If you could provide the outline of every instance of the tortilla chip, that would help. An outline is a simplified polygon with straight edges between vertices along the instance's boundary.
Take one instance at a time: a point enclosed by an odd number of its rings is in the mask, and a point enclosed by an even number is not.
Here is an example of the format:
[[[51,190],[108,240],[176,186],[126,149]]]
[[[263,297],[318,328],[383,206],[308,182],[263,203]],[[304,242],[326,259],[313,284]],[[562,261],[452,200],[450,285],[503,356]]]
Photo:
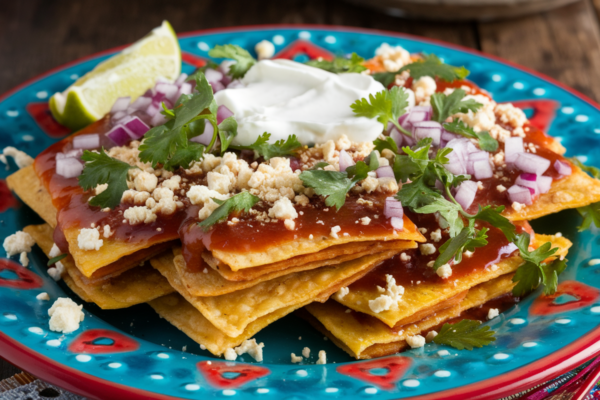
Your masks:
[[[548,192],[540,195],[538,199],[518,212],[511,207],[507,207],[503,213],[506,217],[512,221],[531,220],[567,209],[583,207],[600,201],[600,181],[592,178],[576,166],[572,165],[572,175],[559,180],[554,181]]]
[[[369,300],[373,300],[381,295],[375,287],[365,290],[352,290],[341,299],[336,296],[336,300],[345,306],[359,312],[373,316],[391,327],[395,326],[400,322],[424,309],[428,309],[438,303],[479,284],[490,280],[502,275],[516,271],[523,261],[519,255],[504,259],[496,264],[498,268],[494,270],[488,268],[476,271],[462,277],[458,280],[448,279],[442,283],[436,282],[423,282],[418,285],[406,287],[401,301],[396,308],[378,313],[373,312],[369,306]],[[559,247],[556,256],[566,256],[567,252],[571,245],[570,241],[563,237],[536,234],[534,244],[539,245],[549,241],[555,247]]]
[[[380,321],[370,316],[364,315],[357,319],[352,313],[345,313],[346,308],[337,302],[330,300],[323,304],[310,303],[306,308],[313,318],[307,318],[315,327],[332,339],[334,343],[357,359],[373,358],[396,353],[407,347],[406,338],[435,327],[452,318],[459,317],[461,312],[483,304],[488,301],[510,292],[515,284],[512,280],[513,274],[507,274],[471,288],[463,301],[455,306],[433,314],[417,323],[407,325],[399,329],[392,329]]]
[[[56,227],[57,223],[57,211],[53,204],[50,194],[42,184],[35,172],[33,165],[21,169],[6,178],[7,183],[10,189],[14,191],[25,204],[26,204],[42,218],[46,222],[52,227]]]
[[[125,308],[146,302],[173,292],[174,290],[166,279],[149,265],[140,266],[129,270],[117,277],[108,280],[99,285],[86,284],[81,274],[74,264],[72,258],[69,256],[61,260],[68,274],[62,277],[69,287],[85,301],[93,302],[103,309],[114,309]],[[44,253],[48,255],[54,243],[52,235],[53,228],[46,224],[41,225],[33,225],[25,227],[24,231],[30,234]]]
[[[329,296],[341,288],[350,284],[364,275],[381,262],[394,255],[397,251],[387,251],[337,265],[286,275],[269,281],[263,282],[249,288],[220,296],[210,297],[200,297],[192,296],[183,284],[177,272],[173,259],[173,255],[169,252],[151,260],[152,265],[160,271],[177,291],[197,309],[217,328],[230,337],[236,337],[242,334],[248,325],[259,318],[281,309],[312,301],[326,301]]]
[[[338,239],[331,236],[315,237],[314,239],[302,238],[292,240],[287,243],[278,244],[259,251],[245,251],[238,253],[228,251],[216,250],[212,250],[212,255],[217,261],[228,265],[233,271],[267,265],[286,260],[298,256],[316,253],[322,250],[330,247],[348,243],[353,243],[369,241],[384,241],[399,240],[425,242],[425,238],[418,231],[414,223],[404,216],[404,229],[401,231],[396,231],[392,234],[380,235],[371,235],[345,236],[340,233]]]
[[[192,271],[188,268],[179,247],[173,250],[175,257],[174,262],[181,280],[191,295],[206,297],[222,295],[254,286],[262,282],[274,279],[292,273],[314,269],[330,265],[335,265],[368,255],[390,250],[400,251],[417,247],[416,242],[402,241],[392,241],[388,242],[370,243],[369,247],[362,244],[350,244],[360,251],[336,256],[337,251],[330,249],[323,250],[319,253],[324,253],[330,257],[324,260],[309,262],[303,265],[298,265],[283,269],[273,271],[269,273],[260,275],[255,280],[237,281],[229,281],[212,268],[206,268],[202,271]],[[345,245],[341,245],[345,248],[339,249],[349,253],[352,249]],[[263,268],[258,267],[253,269],[241,270],[250,271]]]
[[[212,354],[219,356],[223,354],[227,349],[237,347],[245,340],[250,338],[270,324],[308,303],[282,308],[257,319],[249,324],[243,332],[238,336],[234,338],[225,335],[218,329],[213,326],[202,314],[180,295],[175,293],[154,300],[148,303],[160,316],[164,318],[183,332],[193,340],[200,344],[205,346]]]

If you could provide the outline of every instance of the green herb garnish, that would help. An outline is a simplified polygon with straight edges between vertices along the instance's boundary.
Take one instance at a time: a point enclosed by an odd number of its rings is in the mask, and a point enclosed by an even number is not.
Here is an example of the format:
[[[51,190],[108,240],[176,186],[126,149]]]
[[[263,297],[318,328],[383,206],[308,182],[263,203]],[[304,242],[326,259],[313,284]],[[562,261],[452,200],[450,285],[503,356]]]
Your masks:
[[[595,203],[582,207],[576,209],[583,218],[583,222],[578,228],[579,232],[589,229],[593,224],[596,228],[600,228],[600,203]],[[583,164],[580,160],[575,157],[568,159],[578,167],[582,170],[587,173],[591,176],[596,179],[600,179],[600,169],[596,167]]]
[[[382,72],[372,74],[373,78],[387,87],[394,82],[396,75],[400,74],[404,71],[409,71],[410,75],[413,79],[418,79],[424,76],[429,76],[433,78],[439,78],[446,81],[462,80],[469,75],[469,71],[463,67],[457,67],[443,63],[435,54],[429,54],[422,60],[416,61],[405,66],[395,72]]]
[[[465,91],[461,89],[457,89],[448,95],[441,93],[436,93],[431,96],[431,104],[433,109],[432,120],[436,121],[440,123],[444,123],[448,117],[458,113],[466,113],[469,111],[477,112],[483,105],[472,99],[462,100],[466,95]]]
[[[297,139],[296,135],[290,135],[285,141],[281,139],[272,144],[268,143],[271,134],[266,132],[259,136],[253,145],[243,146],[230,146],[233,148],[239,150],[251,150],[256,152],[266,160],[276,157],[281,157],[294,155],[302,145]]]
[[[55,264],[63,259],[69,255],[65,253],[63,254],[62,254],[50,259],[47,263],[47,267],[48,265],[49,267]]]
[[[468,126],[461,120],[458,119],[448,123],[443,124],[444,129],[452,133],[458,134],[467,138],[473,138],[479,140],[479,147],[483,150],[490,152],[495,152],[498,148],[498,141],[490,136],[489,132],[475,132],[472,128]]]
[[[260,198],[248,192],[244,191],[226,200],[211,199],[221,206],[214,210],[210,216],[198,224],[202,229],[206,231],[215,224],[227,219],[230,213],[237,212],[248,212],[260,199]]]
[[[494,336],[495,332],[491,330],[489,326],[484,326],[478,321],[465,319],[452,325],[447,323],[443,325],[438,335],[433,340],[436,344],[443,345],[448,345],[460,350],[466,349],[471,351],[475,347],[480,348],[489,344],[496,340]]]
[[[360,57],[356,53],[352,53],[350,58],[342,57],[336,57],[332,60],[311,60],[306,62],[307,65],[328,71],[334,73],[359,73],[368,69],[362,64],[364,62],[364,58]]]
[[[357,116],[363,116],[369,118],[375,118],[387,128],[388,121],[395,125],[397,129],[408,136],[412,136],[410,132],[406,131],[398,122],[398,118],[405,113],[408,106],[408,100],[409,96],[404,88],[394,87],[392,89],[379,92],[374,95],[370,94],[368,99],[364,98],[358,100],[350,106]]]
[[[229,67],[228,74],[234,79],[242,78],[252,66],[256,64],[257,60],[246,50],[237,45],[229,44],[224,45],[217,45],[207,53],[209,56],[215,58],[223,58],[235,60],[236,62]]]

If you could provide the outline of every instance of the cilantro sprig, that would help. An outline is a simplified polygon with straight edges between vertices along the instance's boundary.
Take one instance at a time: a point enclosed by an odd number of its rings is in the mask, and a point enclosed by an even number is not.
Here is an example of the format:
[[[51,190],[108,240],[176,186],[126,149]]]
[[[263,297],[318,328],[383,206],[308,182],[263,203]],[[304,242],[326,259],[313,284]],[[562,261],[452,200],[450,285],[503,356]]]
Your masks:
[[[332,60],[326,60],[322,59],[316,60],[310,60],[305,63],[307,65],[328,71],[336,74],[343,73],[359,73],[368,69],[363,65],[364,59],[355,53],[352,53],[349,58],[343,57],[336,57]]]
[[[499,147],[498,141],[490,136],[489,132],[485,131],[481,132],[475,132],[472,128],[468,126],[461,120],[458,119],[448,123],[443,124],[444,129],[452,133],[458,134],[464,137],[469,138],[477,139],[479,141],[479,145],[482,150],[490,152],[495,152]]]
[[[582,207],[576,209],[583,218],[582,224],[577,228],[580,232],[584,231],[590,228],[593,224],[596,228],[600,228],[600,203],[595,203]],[[582,170],[587,173],[591,176],[596,179],[600,179],[600,169],[596,167],[583,164],[580,160],[575,157],[568,159],[578,167]]]
[[[207,53],[209,56],[215,58],[223,58],[235,60],[236,62],[229,67],[228,74],[234,79],[242,78],[252,66],[256,64],[257,60],[246,50],[237,45],[229,44],[224,45],[217,45]]]
[[[525,294],[535,289],[542,283],[544,284],[544,293],[548,295],[555,293],[559,274],[566,268],[566,260],[557,260],[553,262],[546,263],[545,260],[553,256],[559,248],[551,248],[551,243],[547,242],[533,251],[529,251],[530,237],[526,232],[518,235],[514,242],[517,246],[520,252],[521,257],[526,262],[517,271],[512,281],[517,283],[513,290],[513,294],[520,296]]]
[[[234,149],[241,150],[253,150],[266,160],[268,160],[274,157],[281,157],[294,155],[302,146],[295,135],[290,135],[286,140],[280,139],[273,144],[267,143],[272,135],[266,132],[259,136],[253,145],[243,146],[230,146]]]
[[[115,208],[120,202],[124,191],[128,189],[127,183],[128,171],[137,167],[132,166],[127,163],[113,158],[107,155],[102,147],[98,153],[86,150],[81,157],[85,164],[82,174],[78,177],[79,185],[85,190],[90,190],[101,184],[108,184],[107,188],[99,194],[93,197],[89,202],[90,205],[104,208],[106,207]]]
[[[408,101],[409,95],[404,88],[394,87],[392,89],[380,91],[374,95],[370,94],[368,99],[364,98],[355,101],[351,106],[354,113],[358,116],[363,116],[369,118],[375,118],[387,128],[388,121],[395,125],[398,130],[408,136],[412,136],[412,134],[404,129],[398,122],[398,118],[405,113],[409,104]]]
[[[462,89],[456,89],[451,94],[447,95],[438,92],[433,94],[430,101],[433,109],[432,120],[443,123],[451,116],[458,113],[466,113],[469,111],[477,112],[483,105],[472,99],[463,100],[467,93]]]
[[[244,191],[233,196],[226,200],[221,200],[214,198],[212,200],[221,206],[214,210],[208,218],[198,224],[205,231],[209,230],[214,225],[226,219],[232,212],[248,212],[260,199],[260,198],[246,191]]]
[[[403,67],[399,70],[395,72],[385,72],[373,74],[374,79],[380,82],[387,88],[394,80],[396,75],[408,70],[410,75],[414,79],[418,79],[424,76],[429,76],[433,78],[438,78],[450,82],[464,79],[469,75],[469,71],[464,67],[458,67],[443,63],[435,54],[430,54],[425,56],[422,60],[418,60]]]
[[[489,326],[482,325],[479,321],[464,319],[457,323],[453,324],[446,323],[442,327],[439,333],[433,340],[436,344],[443,345],[448,345],[460,350],[466,349],[471,351],[475,347],[479,348],[488,345],[497,339],[494,337],[495,331],[491,330]]]
[[[49,267],[55,264],[68,256],[68,254],[64,253],[52,258],[47,262],[47,266]]]

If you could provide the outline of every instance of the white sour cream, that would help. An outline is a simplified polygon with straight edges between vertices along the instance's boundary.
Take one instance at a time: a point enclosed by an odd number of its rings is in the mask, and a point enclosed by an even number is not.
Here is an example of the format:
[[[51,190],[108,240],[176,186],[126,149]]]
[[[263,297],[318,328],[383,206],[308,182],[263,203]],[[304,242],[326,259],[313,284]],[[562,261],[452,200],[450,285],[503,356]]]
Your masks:
[[[335,74],[289,60],[280,59],[260,61],[250,69],[242,80],[244,87],[222,90],[215,94],[215,99],[218,105],[224,105],[232,111],[238,124],[238,134],[233,143],[239,145],[248,145],[254,143],[258,137],[265,132],[271,133],[270,143],[294,134],[303,145],[323,143],[329,140],[336,140],[342,135],[347,135],[350,140],[357,142],[373,141],[383,132],[383,125],[375,120],[364,117],[356,117],[349,106],[357,100],[380,91],[385,88],[371,77],[357,73]]]

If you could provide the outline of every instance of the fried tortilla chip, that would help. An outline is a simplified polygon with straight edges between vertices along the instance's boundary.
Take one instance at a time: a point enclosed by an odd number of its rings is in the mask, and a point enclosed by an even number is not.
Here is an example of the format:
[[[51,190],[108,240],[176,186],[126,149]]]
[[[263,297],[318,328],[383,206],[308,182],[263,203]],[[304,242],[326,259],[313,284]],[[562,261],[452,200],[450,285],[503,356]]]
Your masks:
[[[148,303],[157,313],[198,343],[205,346],[212,354],[219,356],[223,354],[227,349],[237,347],[245,340],[250,338],[270,324],[310,302],[279,309],[271,313],[261,317],[251,322],[241,334],[233,338],[226,335],[209,322],[203,315],[179,294],[171,294],[166,296],[156,299]]]
[[[406,287],[402,299],[395,308],[377,313],[371,310],[369,306],[369,300],[373,300],[381,295],[375,287],[366,290],[352,290],[342,298],[335,296],[336,300],[345,306],[359,312],[370,315],[380,320],[389,326],[393,327],[422,310],[427,309],[472,287],[500,276],[515,271],[523,262],[520,256],[517,255],[504,259],[495,264],[497,268],[487,268],[474,271],[458,279],[448,279],[443,282],[423,282],[418,285]],[[565,256],[571,245],[570,241],[563,237],[536,234],[534,243],[536,247],[548,241],[552,243],[552,247],[559,247],[556,257]]]
[[[314,261],[301,265],[295,265],[290,261],[291,267],[272,271],[266,274],[259,275],[256,279],[243,281],[229,281],[212,268],[207,268],[202,271],[192,271],[188,268],[179,248],[173,250],[175,256],[174,262],[181,280],[191,295],[205,297],[216,296],[233,292],[254,286],[262,282],[270,280],[292,273],[314,269],[330,265],[335,265],[368,255],[390,250],[400,251],[415,248],[417,243],[406,241],[391,241],[389,242],[376,242],[364,247],[362,243],[356,244],[349,244],[356,248],[359,252],[352,252],[348,245],[344,245],[339,250],[350,254],[340,254],[332,248],[323,250],[319,253],[326,253],[328,259]],[[241,271],[251,271],[262,267],[251,269]],[[277,264],[285,264],[284,261]]]
[[[330,247],[348,243],[400,240],[423,242],[427,240],[419,233],[415,224],[405,216],[404,219],[404,229],[401,231],[396,231],[392,234],[380,235],[370,235],[345,236],[340,233],[339,237],[335,238],[331,236],[316,237],[312,239],[304,238],[299,238],[285,243],[279,244],[255,251],[242,251],[235,253],[230,251],[212,250],[212,255],[217,261],[228,265],[232,271],[237,271],[248,268],[253,268],[279,262],[303,255],[313,254]]]
[[[539,196],[532,204],[524,207],[519,212],[508,206],[502,214],[512,221],[532,220],[547,215],[568,209],[583,207],[600,201],[600,181],[592,178],[576,166],[572,165],[572,175],[553,182],[548,192]]]
[[[57,211],[53,204],[50,194],[42,184],[35,172],[33,165],[21,169],[6,178],[7,183],[10,189],[14,191],[25,204],[26,204],[42,218],[47,223],[54,228],[57,224]]]
[[[191,295],[181,281],[175,266],[172,253],[168,252],[151,260],[152,265],[160,271],[177,291],[197,309],[217,328],[230,337],[236,337],[242,334],[248,325],[259,318],[281,309],[312,301],[326,301],[329,296],[341,288],[350,284],[361,277],[381,262],[394,255],[397,251],[393,250],[368,256],[341,264],[287,275],[268,281],[260,283],[250,288],[219,296],[211,297],[199,297]]]
[[[68,286],[85,301],[93,302],[103,309],[114,309],[125,308],[146,302],[173,292],[174,290],[166,279],[149,265],[140,266],[129,270],[117,277],[108,280],[98,285],[85,284],[84,277],[75,266],[70,256],[61,260],[68,274],[63,277]],[[30,234],[44,253],[48,255],[54,243],[52,236],[53,229],[48,224],[34,225],[25,227],[24,231]]]
[[[394,354],[407,347],[406,338],[435,327],[450,319],[459,317],[461,312],[483,304],[488,301],[510,292],[515,284],[512,280],[513,274],[507,274],[471,288],[463,301],[459,304],[439,312],[435,312],[418,322],[393,329],[373,317],[362,314],[357,318],[357,313],[345,313],[346,308],[337,302],[330,300],[323,304],[311,303],[306,308],[311,317],[301,314],[301,316],[307,319],[321,332],[331,338],[333,342],[349,354],[358,359],[365,359]]]

